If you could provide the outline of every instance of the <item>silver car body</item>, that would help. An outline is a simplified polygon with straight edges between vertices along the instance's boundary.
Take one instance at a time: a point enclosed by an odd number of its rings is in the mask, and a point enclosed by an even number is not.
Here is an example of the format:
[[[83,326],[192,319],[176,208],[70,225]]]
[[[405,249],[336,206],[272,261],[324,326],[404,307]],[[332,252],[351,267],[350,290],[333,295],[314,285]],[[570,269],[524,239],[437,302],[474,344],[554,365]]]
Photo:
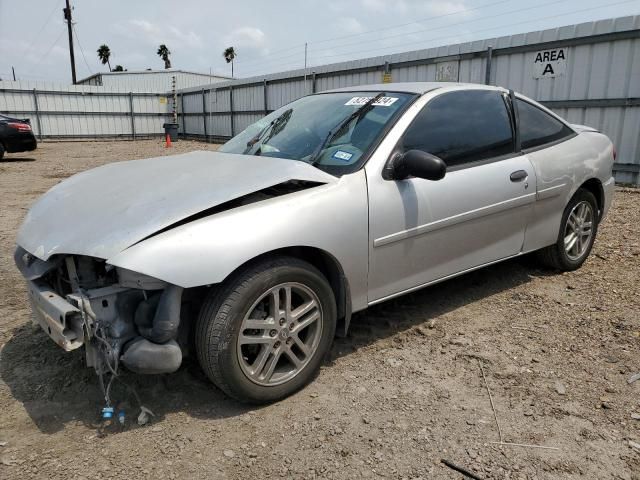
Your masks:
[[[607,137],[588,128],[572,125],[575,137],[503,160],[451,171],[439,182],[415,178],[398,181],[383,180],[382,171],[400,137],[421,109],[433,98],[453,90],[480,89],[507,90],[496,87],[458,84],[412,83],[352,87],[341,91],[400,91],[420,94],[388,132],[362,169],[338,178],[298,161],[207,152],[107,165],[72,177],[56,186],[33,206],[18,234],[17,245],[45,262],[54,254],[85,255],[104,259],[110,265],[185,288],[221,283],[238,267],[265,253],[292,247],[305,247],[332,260],[343,277],[344,303],[341,311],[347,316],[370,305],[480,267],[556,243],[563,210],[576,190],[586,182],[595,182],[601,190],[603,217],[613,198],[613,146]],[[310,187],[225,209],[225,202],[292,180],[306,181]],[[526,181],[513,183],[508,176],[516,170],[526,170]]]

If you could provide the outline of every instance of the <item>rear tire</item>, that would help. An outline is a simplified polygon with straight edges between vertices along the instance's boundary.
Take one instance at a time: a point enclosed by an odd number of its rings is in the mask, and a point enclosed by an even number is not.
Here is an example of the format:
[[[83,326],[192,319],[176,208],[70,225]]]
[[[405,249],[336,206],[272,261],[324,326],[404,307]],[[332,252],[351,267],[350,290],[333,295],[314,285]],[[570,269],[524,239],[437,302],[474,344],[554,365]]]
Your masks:
[[[0,143],[0,162],[3,159],[5,152],[4,146]]]
[[[580,188],[570,200],[563,213],[560,229],[556,243],[538,251],[538,258],[545,266],[562,271],[572,271],[580,268],[587,258],[591,250],[596,237],[599,219],[599,212],[596,198],[590,191]]]
[[[242,402],[260,404],[276,401],[290,395],[309,383],[317,373],[332,343],[335,333],[337,312],[334,294],[325,277],[313,265],[292,257],[278,256],[259,261],[235,273],[218,288],[210,292],[203,305],[196,326],[196,348],[200,365],[211,381],[228,395]]]

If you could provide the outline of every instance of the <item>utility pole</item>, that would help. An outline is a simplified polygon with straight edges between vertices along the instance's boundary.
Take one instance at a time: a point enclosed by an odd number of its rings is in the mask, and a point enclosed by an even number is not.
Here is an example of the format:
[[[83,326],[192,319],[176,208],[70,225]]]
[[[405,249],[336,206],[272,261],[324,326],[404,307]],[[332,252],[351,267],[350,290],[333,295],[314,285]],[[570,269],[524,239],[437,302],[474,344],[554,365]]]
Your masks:
[[[306,76],[307,63],[307,59],[308,45],[305,41],[304,59],[304,64],[305,74]]]
[[[15,70],[13,66],[12,67],[13,81],[17,81],[16,80]]]
[[[73,84],[76,85],[76,75],[75,62],[73,41],[72,24],[72,12],[70,4],[70,0],[66,0],[66,8],[63,8],[64,18],[67,23],[68,30],[69,48],[71,66],[72,80]]]
[[[306,41],[304,47],[305,47],[304,52],[304,87],[306,91],[307,77],[307,54],[308,46]]]

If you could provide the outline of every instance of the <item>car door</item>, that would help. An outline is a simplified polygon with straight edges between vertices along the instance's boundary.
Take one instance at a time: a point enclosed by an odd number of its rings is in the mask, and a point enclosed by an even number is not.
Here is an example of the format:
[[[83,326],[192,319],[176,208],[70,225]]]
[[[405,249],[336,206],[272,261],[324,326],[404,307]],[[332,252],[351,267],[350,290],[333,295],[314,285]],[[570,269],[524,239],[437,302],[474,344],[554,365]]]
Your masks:
[[[467,270],[518,254],[522,249],[525,230],[535,197],[535,172],[527,157],[515,152],[514,121],[507,93],[492,89],[448,91],[434,97],[419,111],[400,139],[392,155],[415,149],[439,156],[447,165],[446,176],[437,182],[413,177],[405,180],[385,180],[380,171],[367,170],[369,196],[370,238],[369,302],[373,303]]]

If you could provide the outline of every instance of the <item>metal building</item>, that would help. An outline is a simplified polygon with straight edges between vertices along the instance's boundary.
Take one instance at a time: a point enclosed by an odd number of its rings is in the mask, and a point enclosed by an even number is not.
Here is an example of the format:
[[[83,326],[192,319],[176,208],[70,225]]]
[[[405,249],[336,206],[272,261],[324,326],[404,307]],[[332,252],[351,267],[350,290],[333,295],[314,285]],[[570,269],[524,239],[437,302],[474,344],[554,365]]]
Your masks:
[[[104,72],[94,74],[77,82],[78,85],[88,85],[110,87],[119,89],[125,91],[155,93],[165,93],[171,89],[172,83],[172,79],[175,75],[176,81],[176,88],[181,89],[231,80],[230,77],[213,74],[208,74],[192,72],[178,69],[169,69],[165,70],[155,70],[112,72]]]

